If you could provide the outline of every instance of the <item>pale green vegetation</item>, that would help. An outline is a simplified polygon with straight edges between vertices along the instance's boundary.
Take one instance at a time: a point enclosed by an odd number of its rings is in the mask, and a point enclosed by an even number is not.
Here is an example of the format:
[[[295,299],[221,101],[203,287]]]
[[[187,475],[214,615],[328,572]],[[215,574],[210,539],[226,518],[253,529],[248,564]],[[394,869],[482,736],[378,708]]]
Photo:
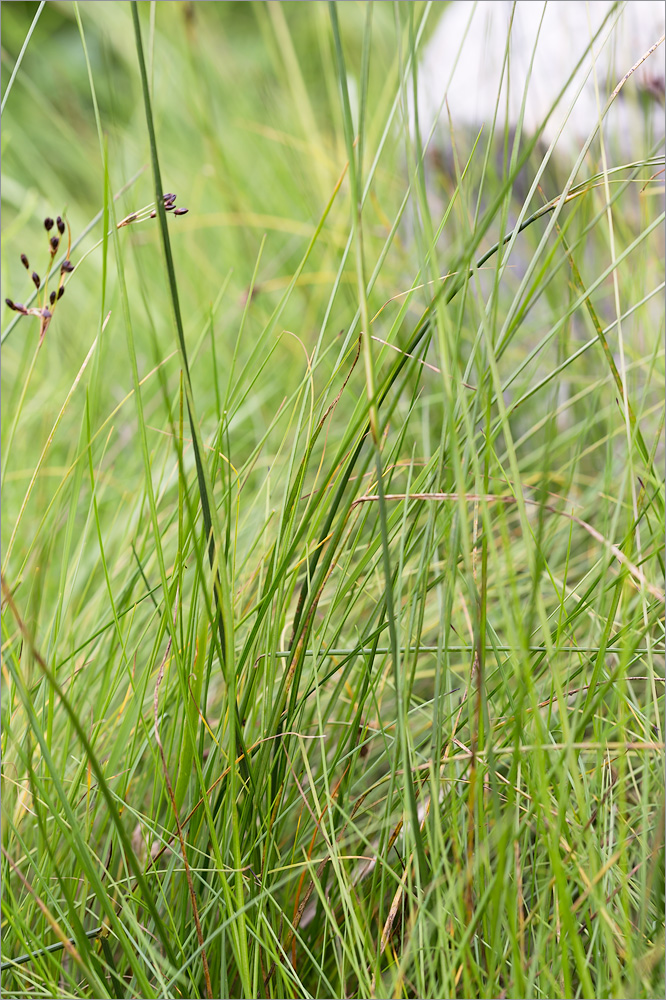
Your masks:
[[[527,136],[498,169],[489,126],[442,185],[436,214],[405,118],[419,49],[440,12],[422,4],[138,4],[142,50],[138,52],[132,3],[60,3],[43,6],[14,79],[7,85],[39,5],[3,4],[3,295],[28,305],[33,286],[18,257],[23,251],[44,282],[49,253],[43,218],[62,216],[71,227],[73,271],[39,347],[40,319],[2,309],[2,751],[3,997],[655,997],[664,990],[663,539],[664,318],[663,151],[647,136],[633,163],[605,173],[597,141],[577,174],[547,171],[528,205],[510,196],[517,170],[531,183],[542,160]],[[117,223],[155,200],[156,192],[174,192],[189,214]],[[489,253],[522,212],[529,218],[550,198],[555,206],[510,238],[509,253]]]

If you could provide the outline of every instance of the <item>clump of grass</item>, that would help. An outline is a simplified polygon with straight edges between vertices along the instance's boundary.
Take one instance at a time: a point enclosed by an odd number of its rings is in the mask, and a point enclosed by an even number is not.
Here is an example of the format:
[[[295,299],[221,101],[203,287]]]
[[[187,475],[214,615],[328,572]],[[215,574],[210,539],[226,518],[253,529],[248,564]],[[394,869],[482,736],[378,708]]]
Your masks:
[[[663,424],[663,222],[653,149],[611,172],[593,161],[595,146],[542,205],[536,185],[508,224],[516,177],[536,156],[538,136],[518,143],[502,171],[483,135],[456,171],[443,218],[433,217],[419,145],[401,122],[431,16],[421,5],[174,6],[74,5],[42,10],[49,30],[5,4],[2,30],[16,51],[31,37],[3,102],[6,132],[20,122],[2,161],[15,207],[5,214],[5,267],[36,259],[26,221],[46,204],[67,204],[68,252],[78,251],[75,283],[55,313],[46,279],[32,282],[51,325],[37,352],[19,324],[3,331],[3,664],[3,996],[118,997],[655,996],[663,985]],[[43,133],[42,114],[56,124],[47,175],[32,177],[30,138]],[[163,181],[186,193],[191,213],[174,230],[167,214],[184,215]],[[76,113],[66,113],[57,88],[67,85]],[[70,272],[49,256],[59,290]],[[85,162],[69,163],[75,134]],[[54,103],[34,107],[35,86]]]

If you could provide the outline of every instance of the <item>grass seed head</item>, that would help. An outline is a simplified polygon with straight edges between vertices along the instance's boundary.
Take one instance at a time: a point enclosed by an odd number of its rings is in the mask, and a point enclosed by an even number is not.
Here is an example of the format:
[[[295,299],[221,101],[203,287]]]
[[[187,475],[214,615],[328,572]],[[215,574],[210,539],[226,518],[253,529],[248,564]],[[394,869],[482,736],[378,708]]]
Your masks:
[[[37,303],[34,307],[28,307],[9,298],[5,299],[7,306],[12,310],[25,315],[37,316],[41,319],[40,328],[40,346],[43,341],[53,314],[51,310],[64,293],[64,287],[61,285],[48,293],[37,271],[32,271],[30,277],[39,295]],[[43,224],[49,239],[50,260],[49,269],[63,236],[68,226],[61,216],[57,216],[56,220],[50,217],[45,218]],[[75,268],[68,256],[60,266],[61,282],[63,275],[74,272]],[[30,263],[26,253],[20,253],[20,260],[26,270],[30,271]],[[57,234],[50,235],[55,225],[57,229]]]

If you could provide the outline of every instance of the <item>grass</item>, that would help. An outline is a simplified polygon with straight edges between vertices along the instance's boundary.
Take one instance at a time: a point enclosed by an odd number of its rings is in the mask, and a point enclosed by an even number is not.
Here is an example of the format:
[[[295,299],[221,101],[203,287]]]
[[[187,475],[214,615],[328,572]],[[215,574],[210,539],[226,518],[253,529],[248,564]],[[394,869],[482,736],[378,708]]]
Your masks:
[[[596,135],[575,165],[550,162],[533,136],[458,136],[453,174],[435,179],[406,124],[420,50],[439,13],[426,4],[83,4],[3,5],[3,287],[29,307],[22,251],[45,281],[46,216],[65,219],[69,256],[55,252],[49,289],[66,288],[49,321],[4,309],[2,333],[2,670],[2,990],[5,997],[655,997],[664,990],[664,825],[663,150],[649,133],[631,163],[608,161]],[[160,196],[167,189],[190,212],[177,219]],[[516,199],[518,174],[535,187]]]

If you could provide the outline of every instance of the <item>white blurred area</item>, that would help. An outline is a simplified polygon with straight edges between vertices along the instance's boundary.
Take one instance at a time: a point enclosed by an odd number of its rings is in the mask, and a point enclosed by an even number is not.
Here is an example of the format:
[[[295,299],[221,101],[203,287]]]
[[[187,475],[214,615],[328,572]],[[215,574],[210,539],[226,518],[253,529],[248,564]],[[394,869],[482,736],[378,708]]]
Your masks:
[[[532,135],[546,122],[540,145],[545,149],[554,141],[557,160],[573,163],[599,119],[607,100],[622,77],[658,41],[664,32],[665,4],[654,0],[630,0],[624,3],[577,0],[531,0],[480,2],[455,1],[445,5],[437,27],[425,48],[419,72],[417,105],[421,140],[425,145],[434,126],[428,150],[446,162],[451,145],[451,132],[475,136],[482,124],[486,136],[497,110],[495,130],[500,142],[507,124],[510,134],[517,128],[524,98],[523,135]],[[647,155],[664,135],[664,44],[647,58],[626,83],[603,121],[603,135],[609,162],[630,162]],[[598,136],[590,152],[597,161],[600,149]],[[572,73],[574,78],[559,101],[557,97]]]

